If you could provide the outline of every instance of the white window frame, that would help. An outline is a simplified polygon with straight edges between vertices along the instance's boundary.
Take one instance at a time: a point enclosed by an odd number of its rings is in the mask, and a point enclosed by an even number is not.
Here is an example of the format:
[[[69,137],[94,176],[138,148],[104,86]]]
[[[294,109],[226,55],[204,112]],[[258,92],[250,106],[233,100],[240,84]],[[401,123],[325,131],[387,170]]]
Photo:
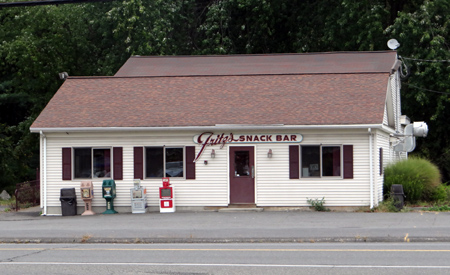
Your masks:
[[[71,167],[72,171],[72,178],[75,180],[81,180],[85,179],[85,180],[106,179],[112,179],[113,175],[113,152],[112,147],[102,147],[104,146],[96,147],[91,147],[88,146],[84,147],[73,147],[72,150],[72,163]],[[97,149],[103,150],[105,149],[109,149],[110,151],[110,173],[109,177],[94,177],[94,150],[98,150]],[[90,149],[91,165],[91,173],[90,177],[86,178],[81,177],[79,178],[76,177],[75,169],[76,161],[75,150],[77,150],[78,149]]]
[[[300,178],[307,179],[324,179],[322,178],[331,179],[343,179],[344,168],[343,157],[343,145],[341,144],[304,144],[300,145],[299,161],[300,165]],[[323,153],[322,148],[324,147],[339,147],[340,149],[340,176],[324,176],[323,173]],[[319,149],[319,161],[320,175],[318,176],[314,176],[304,177],[303,174],[303,164],[302,166],[303,160],[302,156],[303,154],[303,147],[313,147],[313,146],[317,147],[318,145]]]
[[[183,172],[183,176],[181,177],[172,177],[172,176],[169,178],[178,179],[185,179],[186,177],[186,165],[185,161],[186,157],[186,146],[144,146],[144,178],[149,180],[156,179],[160,179],[164,177],[167,177],[166,172],[167,167],[166,166],[166,149],[177,148],[183,149],[182,156]],[[148,177],[147,174],[147,148],[162,148],[163,150],[163,176],[161,177]]]

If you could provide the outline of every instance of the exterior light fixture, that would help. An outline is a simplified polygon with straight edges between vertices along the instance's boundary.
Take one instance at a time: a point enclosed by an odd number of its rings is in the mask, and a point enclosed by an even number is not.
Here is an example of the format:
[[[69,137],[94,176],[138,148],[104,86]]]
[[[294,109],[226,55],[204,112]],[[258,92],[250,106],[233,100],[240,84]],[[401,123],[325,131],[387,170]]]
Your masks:
[[[211,154],[211,158],[215,158],[215,151],[216,150],[212,149]]]
[[[273,152],[272,154],[272,149],[269,149],[267,156],[268,158],[272,158]]]

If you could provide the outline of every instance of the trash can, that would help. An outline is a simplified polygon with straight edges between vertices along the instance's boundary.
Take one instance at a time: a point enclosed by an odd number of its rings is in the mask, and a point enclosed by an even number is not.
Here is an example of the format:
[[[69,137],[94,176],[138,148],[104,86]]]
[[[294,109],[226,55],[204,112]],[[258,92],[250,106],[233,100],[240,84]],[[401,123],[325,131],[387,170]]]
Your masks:
[[[62,213],[62,216],[70,216],[77,215],[77,204],[75,188],[62,188],[60,191],[60,197]]]
[[[394,201],[394,205],[397,209],[399,212],[404,206],[404,200],[405,196],[403,190],[403,186],[400,184],[393,184],[391,187],[391,196],[393,197]]]

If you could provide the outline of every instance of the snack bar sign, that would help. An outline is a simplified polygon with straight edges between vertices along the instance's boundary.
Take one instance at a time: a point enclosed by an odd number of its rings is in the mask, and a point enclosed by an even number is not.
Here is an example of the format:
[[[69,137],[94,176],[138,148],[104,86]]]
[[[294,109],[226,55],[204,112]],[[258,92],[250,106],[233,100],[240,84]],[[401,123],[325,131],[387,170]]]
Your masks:
[[[202,146],[194,161],[197,161],[203,152],[206,146],[212,146],[219,145],[221,150],[226,144],[233,143],[298,143],[303,140],[303,136],[300,134],[263,134],[235,135],[232,133],[227,134],[223,133],[215,135],[213,132],[205,132],[199,135],[195,135],[193,139],[194,143],[201,144]]]

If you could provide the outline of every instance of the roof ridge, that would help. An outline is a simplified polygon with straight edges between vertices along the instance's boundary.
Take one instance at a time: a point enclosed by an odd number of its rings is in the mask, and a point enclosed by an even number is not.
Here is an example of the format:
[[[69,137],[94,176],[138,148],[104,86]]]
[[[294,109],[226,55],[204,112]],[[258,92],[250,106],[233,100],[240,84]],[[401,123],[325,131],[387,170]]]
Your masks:
[[[355,74],[359,75],[366,74],[388,74],[388,72],[338,72],[332,73],[315,72],[311,73],[272,73],[260,74],[254,73],[256,74],[228,74],[206,75],[200,75],[202,74],[194,75],[154,75],[132,76],[70,76],[66,79],[125,79],[148,78],[172,78],[177,77],[181,78],[196,77],[230,77],[237,76],[235,77],[256,76],[279,76],[300,75],[304,76],[309,75],[350,75]]]
[[[323,52],[317,52],[295,53],[270,53],[262,54],[264,53],[252,54],[227,54],[219,55],[221,54],[215,55],[214,54],[208,55],[146,55],[140,56],[142,55],[135,55],[129,57],[131,58],[186,58],[209,57],[215,57],[213,58],[222,57],[240,57],[245,56],[243,57],[254,56],[277,56],[300,55],[317,55],[340,54],[361,54],[368,53],[366,54],[380,53],[378,54],[393,52],[397,52],[392,50],[386,50],[382,51],[345,51]]]

